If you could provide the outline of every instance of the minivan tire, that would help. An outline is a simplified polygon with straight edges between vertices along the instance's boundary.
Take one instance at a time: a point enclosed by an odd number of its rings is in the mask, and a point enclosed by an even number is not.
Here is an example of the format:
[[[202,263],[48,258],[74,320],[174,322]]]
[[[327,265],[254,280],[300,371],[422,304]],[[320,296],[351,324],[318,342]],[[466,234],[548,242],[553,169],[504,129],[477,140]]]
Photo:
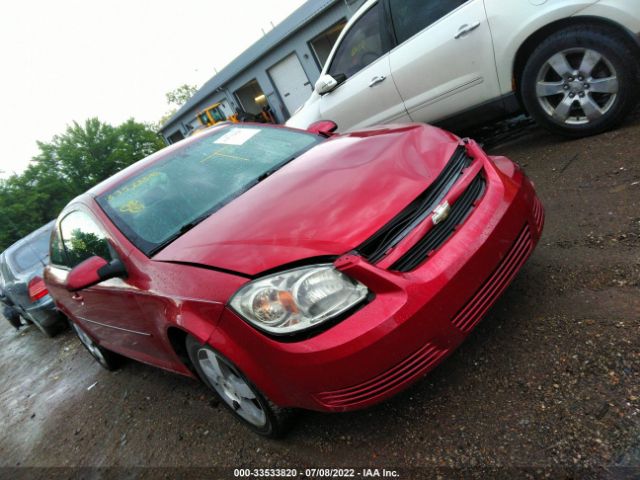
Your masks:
[[[520,92],[523,103],[527,111],[540,125],[557,134],[572,138],[584,137],[601,133],[618,126],[639,102],[637,83],[640,78],[640,69],[638,51],[624,36],[611,27],[582,25],[565,28],[552,34],[535,49],[526,64],[521,77]],[[561,54],[568,62],[562,62]]]

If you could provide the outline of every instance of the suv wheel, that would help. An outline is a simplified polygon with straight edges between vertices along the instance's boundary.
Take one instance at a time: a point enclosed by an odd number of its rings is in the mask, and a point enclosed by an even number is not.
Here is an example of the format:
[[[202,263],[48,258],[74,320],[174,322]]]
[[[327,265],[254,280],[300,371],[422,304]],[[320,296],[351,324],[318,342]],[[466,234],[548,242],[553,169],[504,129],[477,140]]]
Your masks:
[[[521,96],[526,109],[541,125],[556,133],[571,137],[578,137],[598,134],[617,126],[634,107],[638,100],[636,83],[640,77],[636,53],[618,33],[601,27],[582,27],[567,28],[552,34],[533,52],[523,71],[521,85]]]

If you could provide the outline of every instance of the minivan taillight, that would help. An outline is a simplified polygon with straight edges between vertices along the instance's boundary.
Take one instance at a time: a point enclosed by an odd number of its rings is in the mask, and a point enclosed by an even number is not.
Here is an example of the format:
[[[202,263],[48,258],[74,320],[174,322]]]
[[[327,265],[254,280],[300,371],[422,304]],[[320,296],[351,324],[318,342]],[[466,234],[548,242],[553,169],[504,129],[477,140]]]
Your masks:
[[[28,290],[29,296],[32,302],[34,302],[42,298],[48,294],[48,290],[45,284],[43,279],[37,276],[32,278],[28,285]]]

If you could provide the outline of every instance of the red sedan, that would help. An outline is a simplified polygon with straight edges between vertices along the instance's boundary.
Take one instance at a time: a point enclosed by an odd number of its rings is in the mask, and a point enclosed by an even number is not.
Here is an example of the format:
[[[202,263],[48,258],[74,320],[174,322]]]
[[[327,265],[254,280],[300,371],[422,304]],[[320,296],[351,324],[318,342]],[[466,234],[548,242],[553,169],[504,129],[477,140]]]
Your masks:
[[[46,283],[59,308],[68,316],[85,347],[104,367],[113,368],[121,355],[185,375],[200,377],[242,421],[262,435],[281,435],[292,408],[342,412],[370,406],[399,392],[441,363],[471,332],[532,253],[543,228],[543,209],[529,180],[516,165],[504,157],[488,157],[475,143],[426,125],[382,127],[333,137],[325,125],[311,132],[246,124],[224,125],[170,147],[130,167],[71,202],[60,215],[52,237],[51,264],[45,271]]]

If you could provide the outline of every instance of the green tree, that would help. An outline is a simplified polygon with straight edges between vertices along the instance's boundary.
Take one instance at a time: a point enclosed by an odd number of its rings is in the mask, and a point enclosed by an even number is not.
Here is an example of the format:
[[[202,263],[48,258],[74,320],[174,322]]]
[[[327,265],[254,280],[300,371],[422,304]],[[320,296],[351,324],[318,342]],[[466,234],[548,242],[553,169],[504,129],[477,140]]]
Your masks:
[[[14,175],[0,182],[0,216],[3,220],[3,226],[0,230],[0,251],[58,215],[61,209],[73,198],[126,167],[164,147],[164,142],[150,126],[130,120],[116,127],[110,125],[93,118],[81,125],[75,122],[62,134],[56,136],[49,142],[37,142],[40,152],[34,157],[25,171],[19,175]]]
[[[162,127],[178,110],[184,104],[199,90],[195,85],[184,84],[165,94],[168,105],[173,107],[164,114],[153,127],[155,131],[159,132]]]
[[[183,84],[175,89],[165,94],[168,104],[173,106],[180,107],[186,103],[199,89],[194,85]]]

